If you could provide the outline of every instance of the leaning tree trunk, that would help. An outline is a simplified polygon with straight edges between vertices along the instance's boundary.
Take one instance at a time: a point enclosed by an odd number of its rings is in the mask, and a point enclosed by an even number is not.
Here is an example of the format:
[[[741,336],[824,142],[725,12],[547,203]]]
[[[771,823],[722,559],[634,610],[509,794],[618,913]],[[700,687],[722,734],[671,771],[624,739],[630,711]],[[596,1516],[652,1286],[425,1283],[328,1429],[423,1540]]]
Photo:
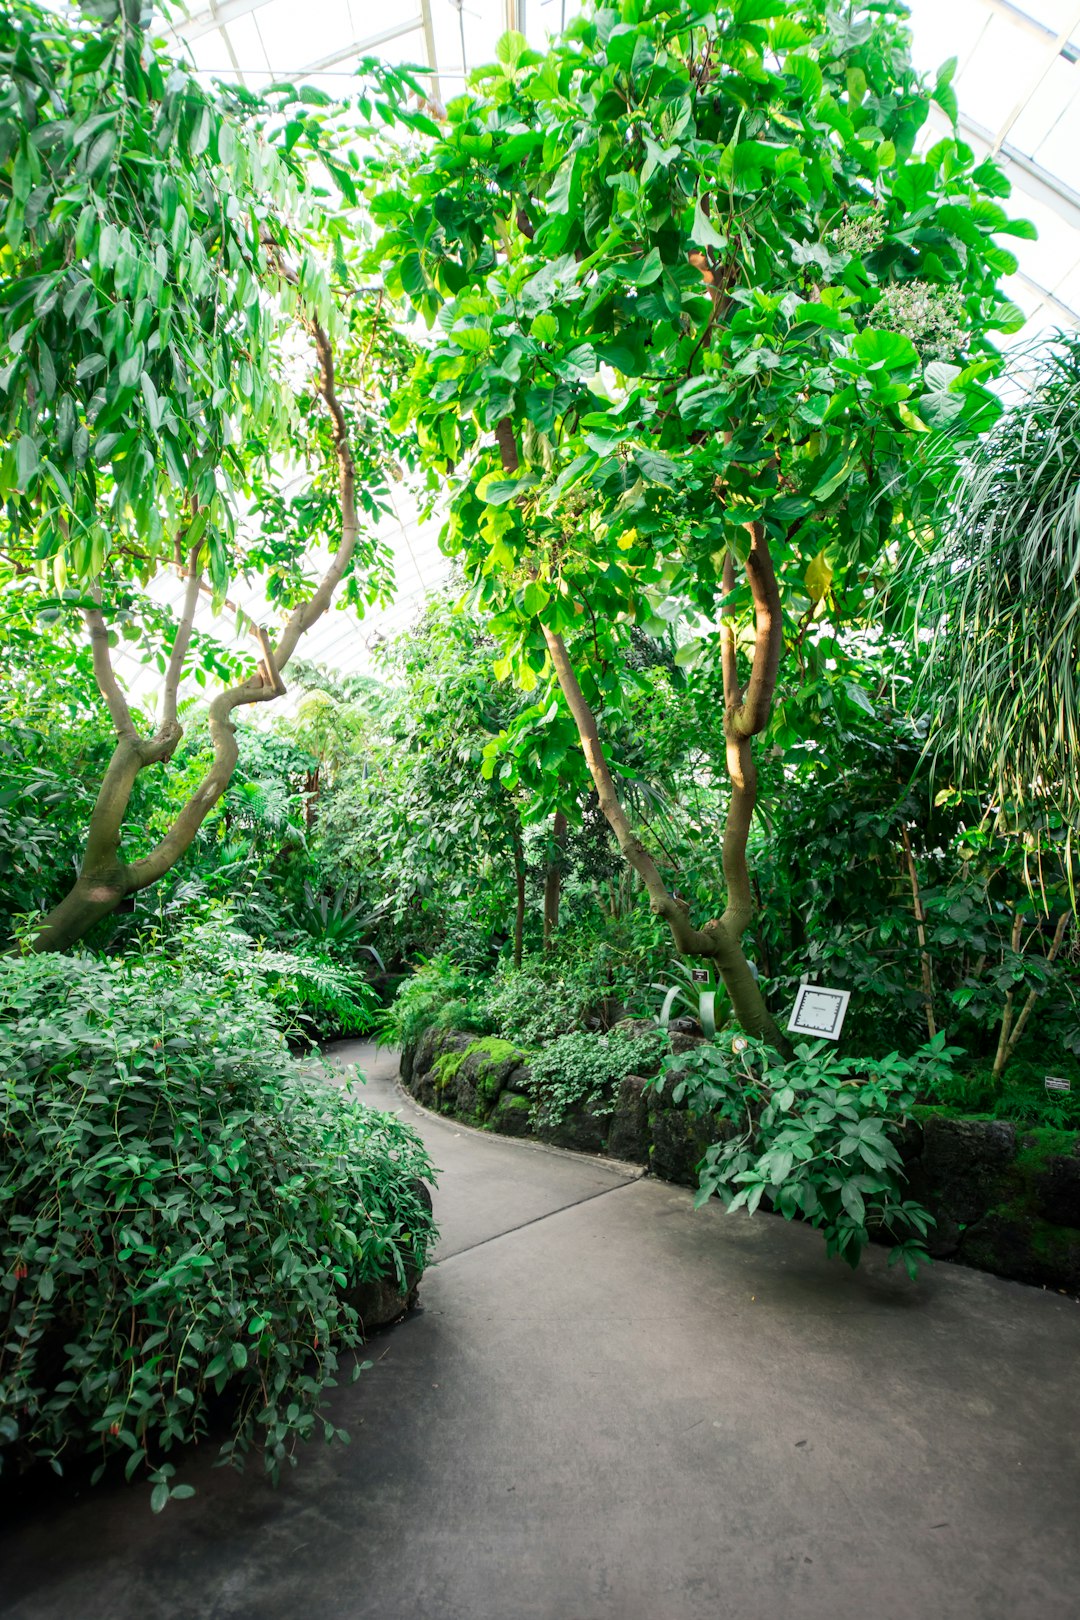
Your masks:
[[[522,964],[524,931],[526,908],[526,873],[523,848],[520,831],[515,824],[511,829],[511,837],[515,876],[516,904],[513,949],[513,965],[519,970]]]
[[[728,991],[736,1018],[747,1033],[763,1039],[783,1053],[791,1047],[769,1010],[741,945],[755,912],[746,850],[757,793],[757,777],[751,739],[765,728],[769,718],[784,641],[778,585],[763,523],[756,521],[746,525],[751,541],[745,569],[754,605],[755,641],[749,681],[744,694],[738,677],[734,609],[726,607],[720,620],[725,713],[726,762],[731,788],[721,856],[728,894],[724,914],[698,928],[691,923],[688,906],[669,891],[653,859],[631,826],[618,796],[599,737],[596,719],[581,689],[561,635],[544,626],[543,631],[559,685],[573,717],[602,810],[627,861],[646,886],[653,912],[665,920],[679,953],[713,961]],[[519,456],[511,422],[505,417],[497,426],[496,436],[504,469],[509,475],[519,470]],[[724,596],[729,599],[735,587],[734,565],[729,550],[723,568]]]
[[[562,872],[568,832],[568,820],[563,810],[557,810],[554,815],[547,868],[545,877],[543,938],[545,950],[551,949],[559,924]]]
[[[157,845],[145,857],[128,863],[121,855],[122,828],[136,779],[142,768],[170,760],[183,733],[178,720],[179,688],[192,635],[198,597],[204,587],[197,546],[187,558],[184,604],[167,667],[163,691],[163,718],[153,737],[141,738],[111,662],[107,626],[96,590],[97,605],[85,611],[97,684],[113,721],[118,740],[95,802],[79,874],[69,894],[44,917],[28,944],[33,952],[68,950],[127,898],[158,881],[189,849],[210,810],[226,790],[239,757],[233,712],[243,705],[273,700],[286,691],[281,675],[305,631],[325,613],[352,560],[359,536],[354,464],[344,415],[335,388],[333,355],[327,335],[317,321],[311,324],[320,368],[319,391],[330,415],[337,463],[342,524],[340,545],[312,598],[294,609],[275,648],[262,628],[254,630],[261,652],[256,674],[218,694],[209,705],[209,725],[213,763]]]
[[[730,736],[727,753],[732,792],[723,844],[723,865],[728,887],[728,903],[722,916],[697,929],[691,922],[687,905],[671,895],[653,859],[633,829],[619,800],[599,738],[595,717],[581,690],[561,636],[545,629],[545,636],[561,688],[576,723],[601,806],[627,862],[643,879],[653,912],[665,920],[680,954],[713,960],[728,992],[736,1018],[747,1033],[762,1038],[781,1051],[789,1046],[766,1005],[740,942],[753,914],[746,849],[756,787],[749,737]]]

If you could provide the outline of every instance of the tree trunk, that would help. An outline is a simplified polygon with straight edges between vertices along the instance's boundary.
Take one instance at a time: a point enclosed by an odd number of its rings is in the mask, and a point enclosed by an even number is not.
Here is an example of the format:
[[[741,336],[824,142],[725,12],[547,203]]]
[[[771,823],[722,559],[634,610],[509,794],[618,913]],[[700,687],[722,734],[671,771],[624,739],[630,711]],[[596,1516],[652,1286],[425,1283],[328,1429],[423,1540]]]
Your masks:
[[[746,526],[752,540],[745,568],[754,606],[755,640],[750,677],[744,696],[738,679],[733,608],[724,609],[721,622],[727,766],[733,789],[724,834],[722,859],[729,897],[723,915],[698,929],[690,923],[688,907],[669,892],[654,861],[631,827],[620,801],[600,741],[595,717],[583,695],[561,635],[543,625],[543,632],[560,686],[575,722],[602,810],[629,865],[640,875],[650,896],[651,909],[667,922],[677,949],[684,955],[704,957],[715,962],[732,1002],[733,1011],[743,1029],[786,1055],[791,1046],[769,1011],[742,948],[741,940],[754,915],[746,849],[758,786],[750,739],[764,729],[769,717],[783,645],[781,602],[764,526],[756,520]],[[505,472],[514,473],[520,464],[512,423],[507,416],[497,424],[496,435]],[[723,569],[724,596],[729,599],[735,587],[734,566],[729,551]]]
[[[292,610],[275,649],[261,626],[253,630],[262,654],[255,675],[218,694],[209,707],[209,725],[214,758],[209,771],[178,813],[172,825],[148,855],[128,864],[119,854],[123,825],[137,775],[148,765],[169,762],[183,733],[178,721],[178,696],[202,581],[198,546],[187,559],[185,599],[165,674],[162,723],[152,738],[140,738],[112,665],[99,588],[92,589],[96,604],[84,612],[98,687],[112,719],[118,740],[92,813],[83,861],[72,891],[43,919],[28,945],[33,952],[66,950],[128,897],[158,881],[189,849],[209,812],[225,792],[237,763],[234,711],[243,705],[273,700],[287,691],[281,676],[301,637],[327,609],[351,562],[359,537],[354,468],[345,419],[335,388],[333,355],[325,330],[315,321],[311,322],[320,369],[318,388],[330,417],[336,458],[342,523],[340,544],[311,599]]]
[[[561,688],[575,721],[603,812],[629,865],[640,875],[649,895],[652,910],[667,922],[677,949],[684,955],[701,957],[715,962],[730,997],[736,1019],[747,1033],[765,1040],[777,1050],[787,1053],[790,1045],[770,1013],[741,946],[742,936],[753,918],[746,846],[757,783],[748,738],[738,738],[735,721],[731,721],[727,761],[732,778],[732,795],[724,837],[723,863],[730,893],[724,915],[698,929],[691,924],[687,906],[671,894],[647,850],[632,829],[618,797],[600,742],[595,718],[581,690],[561,636],[545,628],[545,635]],[[776,635],[781,634],[777,616]]]
[[[516,907],[514,933],[513,958],[514,967],[520,969],[522,963],[524,927],[526,908],[526,873],[520,832],[515,824],[511,831],[515,875],[516,897]]]
[[[937,1032],[934,1005],[932,967],[928,949],[925,922],[925,914],[914,856],[907,827],[901,826],[901,835],[911,888],[920,954],[922,987],[929,1038],[933,1039]]]
[[[552,946],[559,922],[562,870],[568,832],[568,822],[563,810],[557,810],[554,816],[545,881],[544,900],[544,949],[549,950]]]

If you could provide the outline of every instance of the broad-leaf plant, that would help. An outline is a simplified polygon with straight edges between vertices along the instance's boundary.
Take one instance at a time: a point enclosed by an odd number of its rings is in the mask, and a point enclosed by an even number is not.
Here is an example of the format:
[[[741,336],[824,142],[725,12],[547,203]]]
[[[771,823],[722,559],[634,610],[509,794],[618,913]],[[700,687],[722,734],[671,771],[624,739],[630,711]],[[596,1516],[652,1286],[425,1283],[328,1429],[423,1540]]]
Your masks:
[[[1008,183],[955,135],[921,140],[932,103],[955,119],[950,65],[930,84],[914,72],[902,5],[805,0],[628,0],[586,9],[542,57],[512,33],[448,108],[436,140],[402,150],[385,166],[372,200],[387,286],[429,324],[397,420],[415,424],[432,478],[448,486],[447,549],[464,560],[474,605],[489,614],[508,670],[575,728],[606,818],[681,953],[714,963],[748,1032],[783,1041],[741,948],[753,907],[746,849],[756,798],[754,739],[768,730],[786,650],[799,644],[798,681],[826,628],[860,613],[902,521],[916,521],[925,465],[941,471],[951,453],[921,456],[922,444],[968,442],[997,412],[987,383],[1000,364],[988,333],[1015,328],[1020,312],[1000,299],[996,279],[1016,266],[999,235],[1032,233],[999,205]],[[635,680],[621,654],[633,626],[678,629],[683,666],[714,659],[722,665],[729,806],[722,844],[727,899],[712,920],[695,921],[621,804],[603,741]]]

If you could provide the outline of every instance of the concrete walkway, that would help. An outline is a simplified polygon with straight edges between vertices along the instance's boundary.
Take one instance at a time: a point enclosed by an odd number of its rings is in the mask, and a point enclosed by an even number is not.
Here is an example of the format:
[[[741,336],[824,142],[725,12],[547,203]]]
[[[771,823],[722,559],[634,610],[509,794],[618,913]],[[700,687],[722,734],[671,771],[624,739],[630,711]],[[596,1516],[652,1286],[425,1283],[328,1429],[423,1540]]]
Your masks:
[[[1080,1309],[1073,1301],[941,1264],[913,1287],[875,1251],[858,1274],[825,1259],[819,1236],[768,1217],[727,1217],[716,1203],[695,1214],[688,1192],[610,1166],[484,1136],[422,1114],[392,1090],[393,1064],[356,1044],[337,1054],[370,1070],[369,1097],[417,1123],[443,1173],[435,1204],[444,1231],[438,1261],[422,1285],[422,1310],[372,1344],[375,1368],[335,1397],[335,1419],[352,1431],[351,1447],[312,1446],[279,1489],[199,1460],[186,1473],[199,1495],[153,1518],[146,1489],[110,1488],[28,1510],[0,1543],[0,1614],[27,1620],[693,1620],[1073,1620],[1080,1611]]]

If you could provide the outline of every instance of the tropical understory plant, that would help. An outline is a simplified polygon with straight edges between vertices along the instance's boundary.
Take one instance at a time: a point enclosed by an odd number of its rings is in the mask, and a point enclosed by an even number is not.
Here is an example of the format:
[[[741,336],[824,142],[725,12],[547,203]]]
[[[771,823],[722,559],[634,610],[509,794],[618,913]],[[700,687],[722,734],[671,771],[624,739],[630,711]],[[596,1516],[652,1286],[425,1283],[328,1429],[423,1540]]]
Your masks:
[[[707,4],[625,0],[618,7],[587,8],[543,57],[513,33],[501,40],[496,64],[474,72],[434,141],[387,161],[372,201],[387,284],[434,328],[418,356],[397,420],[414,422],[433,482],[450,484],[445,548],[464,560],[471,609],[488,614],[508,671],[537,696],[537,726],[562,720],[579,743],[604,816],[681,954],[715,963],[745,1029],[785,1044],[742,949],[755,901],[746,854],[758,790],[754,737],[768,736],[785,648],[797,652],[799,673],[782,693],[787,728],[800,724],[800,691],[846,652],[838,627],[865,612],[867,589],[932,481],[998,410],[984,383],[1000,365],[988,331],[1016,329],[1021,314],[998,295],[995,278],[1016,264],[994,235],[1031,232],[995,202],[1009,187],[953,133],[917,157],[914,144],[933,102],[955,118],[950,64],[932,84],[914,73],[902,6],[854,7],[818,0],[712,9]],[[682,663],[720,671],[728,795],[722,863],[727,902],[699,924],[666,871],[663,853],[626,811],[605,742],[636,684],[625,653],[632,626],[680,635]],[[498,776],[517,783],[517,734],[505,747]],[[923,437],[950,448],[924,460],[916,452]]]
[[[150,1476],[155,1510],[192,1489],[175,1483],[173,1455],[185,1444],[225,1430],[222,1456],[238,1464],[254,1450],[275,1480],[302,1438],[346,1438],[322,1415],[323,1399],[363,1343],[364,1325],[351,1299],[361,1285],[382,1277],[407,1290],[426,1261],[435,1232],[421,1184],[433,1172],[417,1136],[396,1117],[367,1109],[289,1058],[272,1001],[257,992],[252,979],[181,969],[161,955],[121,964],[76,954],[0,958],[0,1053],[6,1085],[0,1107],[0,1466],[6,1474],[45,1458],[58,1473],[87,1455],[100,1475],[110,1458],[122,1460],[127,1477]]]
[[[928,1259],[924,1240],[935,1220],[920,1204],[903,1196],[904,1169],[896,1138],[920,1092],[932,1088],[956,1054],[939,1035],[908,1060],[895,1052],[877,1060],[841,1056],[821,1042],[800,1045],[791,1058],[779,1058],[767,1044],[743,1039],[706,1045],[668,1062],[665,1073],[652,1083],[659,1091],[669,1084],[675,1102],[685,1099],[693,1112],[711,1116],[719,1139],[707,1148],[700,1170],[698,1206],[717,1194],[726,1199],[729,1213],[744,1207],[752,1215],[765,1198],[786,1220],[802,1219],[823,1232],[828,1254],[841,1257],[854,1268],[872,1234],[892,1238],[890,1264],[901,1260],[912,1278]]]

